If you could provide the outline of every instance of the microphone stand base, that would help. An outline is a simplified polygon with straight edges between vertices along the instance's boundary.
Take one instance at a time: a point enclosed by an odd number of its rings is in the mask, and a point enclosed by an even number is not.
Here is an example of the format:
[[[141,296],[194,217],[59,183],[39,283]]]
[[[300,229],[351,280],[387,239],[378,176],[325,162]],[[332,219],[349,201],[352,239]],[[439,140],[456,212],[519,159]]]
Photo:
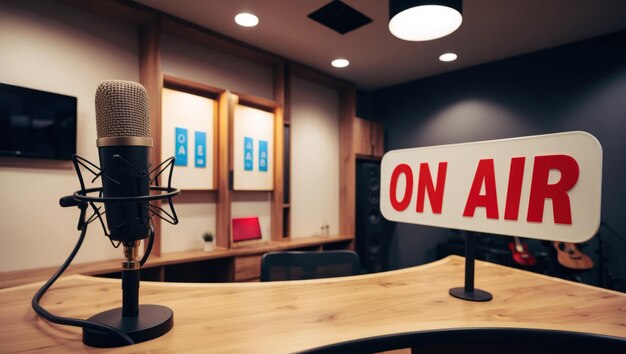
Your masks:
[[[491,293],[478,289],[474,289],[469,291],[462,287],[458,287],[456,288],[452,288],[449,290],[449,294],[454,297],[465,300],[470,301],[481,302],[490,301],[493,297]]]
[[[122,308],[117,308],[102,312],[91,317],[88,320],[111,326],[118,329],[132,338],[135,343],[147,341],[161,336],[168,332],[173,326],[173,314],[172,310],[166,307],[158,305],[139,305],[139,316],[129,317],[122,316]],[[99,331],[85,328],[83,330],[83,343],[89,346],[102,348],[117,347],[127,345],[117,336]]]

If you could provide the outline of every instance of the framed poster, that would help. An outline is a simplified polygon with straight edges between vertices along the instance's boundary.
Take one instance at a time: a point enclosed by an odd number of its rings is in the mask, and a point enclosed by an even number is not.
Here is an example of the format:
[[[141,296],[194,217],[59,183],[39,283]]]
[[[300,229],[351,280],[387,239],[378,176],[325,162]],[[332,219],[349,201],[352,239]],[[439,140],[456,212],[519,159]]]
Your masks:
[[[162,95],[161,159],[164,160],[172,156],[176,157],[175,169],[172,184],[178,188],[186,190],[210,190],[215,189],[214,172],[214,139],[216,115],[216,101],[209,98],[167,88],[163,88]]]
[[[274,160],[274,113],[238,104],[235,108],[233,126],[233,190],[252,190],[269,191],[273,190]]]

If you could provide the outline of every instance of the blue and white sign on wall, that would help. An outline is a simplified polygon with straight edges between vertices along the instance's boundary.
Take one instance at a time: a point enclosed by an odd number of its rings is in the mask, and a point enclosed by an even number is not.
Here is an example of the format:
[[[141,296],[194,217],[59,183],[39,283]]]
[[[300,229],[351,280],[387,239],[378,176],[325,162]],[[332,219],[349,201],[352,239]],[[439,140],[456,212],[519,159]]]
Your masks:
[[[259,171],[262,172],[267,172],[268,170],[268,142],[265,140],[260,140],[259,143]]]
[[[233,151],[232,156],[233,177],[232,182],[232,189],[246,191],[271,191],[274,187],[274,141],[275,113],[239,104],[234,109],[232,128]]]
[[[181,189],[190,190],[213,190],[217,189],[216,172],[216,135],[217,119],[216,115],[218,104],[215,100],[202,96],[163,87],[161,100],[160,159],[164,161],[172,156],[176,158],[175,164],[178,171],[175,175],[172,183]],[[155,143],[159,140],[154,135]]]
[[[187,166],[188,146],[188,138],[187,129],[183,128],[175,127],[175,166]]]
[[[253,138],[249,137],[244,137],[244,170],[247,171],[252,171],[253,169]]]
[[[204,168],[206,167],[206,132],[196,131],[195,134],[195,167]]]

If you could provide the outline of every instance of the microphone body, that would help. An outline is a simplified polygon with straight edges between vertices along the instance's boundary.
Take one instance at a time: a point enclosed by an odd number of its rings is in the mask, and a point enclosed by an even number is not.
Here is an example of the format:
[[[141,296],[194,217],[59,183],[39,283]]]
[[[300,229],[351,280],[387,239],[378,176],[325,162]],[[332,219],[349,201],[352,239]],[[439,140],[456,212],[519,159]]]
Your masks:
[[[142,146],[111,146],[99,148],[99,156],[101,168],[103,172],[102,180],[103,192],[103,197],[114,197],[118,198],[144,196],[149,195],[149,187],[150,183],[148,175],[150,148]],[[134,202],[104,202],[106,217],[111,239],[128,243],[148,237],[150,218],[148,212],[148,202]]]
[[[136,82],[117,80],[109,80],[101,83],[96,91],[96,111],[99,157],[102,174],[103,197],[126,198],[141,196],[148,196],[150,183],[149,172],[150,165],[149,160],[152,143],[150,136],[147,94],[145,88]],[[128,245],[149,236],[150,219],[147,201],[122,201],[120,202],[105,202],[105,213],[111,239]]]

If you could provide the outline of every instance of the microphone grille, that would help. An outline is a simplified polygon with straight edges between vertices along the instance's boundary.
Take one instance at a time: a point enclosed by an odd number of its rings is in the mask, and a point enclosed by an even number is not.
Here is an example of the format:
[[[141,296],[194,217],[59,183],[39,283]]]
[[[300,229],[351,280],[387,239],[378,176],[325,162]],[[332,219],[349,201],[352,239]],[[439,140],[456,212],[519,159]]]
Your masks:
[[[120,80],[109,80],[101,82],[97,89],[95,98],[96,112],[97,138],[121,137],[150,137],[149,110],[147,92],[145,88],[137,82]]]

